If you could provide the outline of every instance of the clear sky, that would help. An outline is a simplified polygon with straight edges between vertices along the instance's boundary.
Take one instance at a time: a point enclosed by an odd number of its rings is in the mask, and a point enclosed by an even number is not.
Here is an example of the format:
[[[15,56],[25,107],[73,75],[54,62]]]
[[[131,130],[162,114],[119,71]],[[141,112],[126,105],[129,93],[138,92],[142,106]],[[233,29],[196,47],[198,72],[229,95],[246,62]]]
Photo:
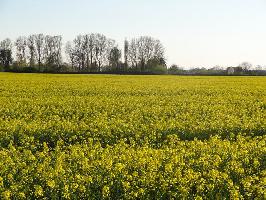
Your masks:
[[[175,63],[181,66],[190,67],[213,67],[214,65],[229,66],[235,66],[244,61],[248,61],[255,65],[266,65],[266,0],[0,0],[0,41],[9,36],[12,40],[21,35],[27,35],[35,33],[54,34],[63,36],[65,42],[73,39],[76,35],[85,33],[96,32],[102,33],[111,38],[115,39],[122,49],[124,39],[144,35],[148,35],[160,39],[165,47],[168,65]]]

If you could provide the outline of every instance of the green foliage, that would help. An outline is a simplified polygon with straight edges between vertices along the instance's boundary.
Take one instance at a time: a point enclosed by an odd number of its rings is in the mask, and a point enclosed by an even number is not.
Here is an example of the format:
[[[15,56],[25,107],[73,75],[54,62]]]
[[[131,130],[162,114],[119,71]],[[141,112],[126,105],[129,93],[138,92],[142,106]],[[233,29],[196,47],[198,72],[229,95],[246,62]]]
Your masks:
[[[10,68],[10,66],[12,62],[12,51],[9,49],[0,49],[0,65],[2,65],[3,66],[5,71],[8,71]]]
[[[266,180],[266,143],[265,130],[266,80],[262,77],[207,77],[141,76],[83,75],[57,75],[0,73],[0,155],[0,194],[2,199],[162,199],[264,199]]]
[[[146,71],[150,73],[157,74],[167,74],[167,67],[164,59],[162,58],[155,58],[148,60],[147,67],[146,65],[147,70]]]
[[[160,65],[155,65],[150,67],[149,67],[147,71],[150,73],[155,74],[167,74],[167,70],[166,66]]]

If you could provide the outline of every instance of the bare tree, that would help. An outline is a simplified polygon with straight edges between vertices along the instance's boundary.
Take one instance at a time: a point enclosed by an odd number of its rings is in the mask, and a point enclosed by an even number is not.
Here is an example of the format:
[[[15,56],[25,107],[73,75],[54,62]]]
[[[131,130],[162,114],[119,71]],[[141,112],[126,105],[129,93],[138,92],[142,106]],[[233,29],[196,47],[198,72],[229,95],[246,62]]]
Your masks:
[[[91,33],[93,34],[89,34],[88,37],[88,51],[87,49],[88,55],[89,57],[86,59],[90,60],[90,68],[93,68],[93,66],[95,62],[96,58],[95,60],[95,53],[94,55],[96,43],[95,40],[96,42],[95,36],[96,38],[95,34]]]
[[[44,41],[45,37],[43,34],[36,34],[38,35],[34,35],[35,45],[36,52],[37,58],[39,69],[40,72],[40,68],[43,63],[41,62],[43,62],[44,54],[44,43],[45,45]]]
[[[68,41],[65,46],[65,52],[69,59],[70,60],[72,69],[74,69],[75,65],[75,53],[71,42]]]
[[[75,58],[78,70],[80,71],[84,69],[85,65],[85,58],[86,52],[86,48],[84,44],[84,36],[82,35],[78,35],[74,40],[74,50]]]
[[[163,58],[164,59],[165,59],[165,55],[163,54],[165,54],[165,50],[161,42],[159,41],[161,40],[156,40],[154,41],[153,52],[153,56],[159,59]]]
[[[157,65],[165,63],[164,52],[164,48],[160,41],[147,36],[143,36],[136,39],[132,39],[130,45],[129,43],[128,55],[129,61],[132,67],[136,69],[140,69],[140,71],[146,71],[149,63],[149,66],[152,62],[153,66],[157,61]]]
[[[105,54],[107,47],[107,39],[104,35],[100,34],[96,34],[96,38],[95,38],[96,40],[95,45],[96,43],[95,52],[97,63],[98,71],[101,71],[101,68],[104,62]]]
[[[138,67],[138,61],[139,63],[138,56],[138,48],[136,39],[132,39],[129,45],[128,53],[128,57],[129,63],[133,69],[134,68],[136,71]]]
[[[35,64],[36,53],[35,49],[36,51],[35,46],[35,39],[34,35],[31,35],[28,37],[27,44],[29,51],[29,64],[32,68]]]
[[[125,72],[127,70],[128,66],[128,58],[129,54],[128,56],[129,52],[129,43],[127,39],[125,39],[124,44],[124,62]]]
[[[53,37],[54,39],[54,48],[55,54],[56,60],[55,58],[55,63],[57,67],[61,67],[60,66],[62,62],[62,56],[61,52],[62,46],[62,36],[55,36]]]
[[[4,40],[0,42],[0,49],[7,50],[12,50],[12,43],[10,39],[8,38],[4,39]]]
[[[16,50],[17,63],[21,66],[25,66],[27,62],[26,54],[27,44],[27,37],[21,36],[17,38],[15,42]]]
[[[244,62],[240,64],[239,67],[242,67],[243,71],[247,71],[246,72],[250,70],[252,68],[252,64],[248,62]]]
[[[44,56],[45,64],[51,67],[55,67],[59,68],[61,63],[62,57],[61,53],[62,41],[62,37],[60,36],[51,36],[47,35],[44,40],[45,44],[44,45]]]
[[[90,34],[82,35],[78,35],[73,41],[73,43],[68,43],[66,46],[66,52],[68,56],[71,61],[73,67],[74,67],[79,71],[83,70],[92,71],[94,70],[101,71],[101,70],[103,66],[108,64],[108,60],[110,53],[111,49],[115,46],[115,44],[114,40],[109,39],[105,36],[101,34],[96,34],[92,33]]]
[[[69,59],[71,60],[71,64],[74,69],[78,71],[84,70],[86,63],[88,66],[88,60],[87,62],[86,57],[88,57],[88,51],[87,53],[88,45],[88,39],[86,35],[79,35],[72,41],[74,42],[67,42],[65,49]]]

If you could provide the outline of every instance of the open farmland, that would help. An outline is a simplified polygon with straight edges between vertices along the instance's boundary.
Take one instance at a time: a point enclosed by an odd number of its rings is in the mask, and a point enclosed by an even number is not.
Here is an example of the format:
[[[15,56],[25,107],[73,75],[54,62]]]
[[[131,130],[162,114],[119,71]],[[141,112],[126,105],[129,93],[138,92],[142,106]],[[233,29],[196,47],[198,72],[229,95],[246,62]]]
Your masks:
[[[0,73],[0,194],[3,199],[34,199],[38,198],[65,199],[172,199],[211,199],[266,198],[266,88],[266,77],[238,77],[132,76],[98,75],[57,75]]]

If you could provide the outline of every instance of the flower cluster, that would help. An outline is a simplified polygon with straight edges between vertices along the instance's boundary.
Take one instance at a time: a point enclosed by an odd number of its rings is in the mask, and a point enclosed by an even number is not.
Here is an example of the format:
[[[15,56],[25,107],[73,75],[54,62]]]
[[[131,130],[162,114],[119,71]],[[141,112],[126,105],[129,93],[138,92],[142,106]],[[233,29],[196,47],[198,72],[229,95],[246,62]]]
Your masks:
[[[262,77],[194,77],[160,76],[122,76],[100,75],[72,75],[16,74],[0,73],[0,199],[266,199],[266,169],[266,79]]]

